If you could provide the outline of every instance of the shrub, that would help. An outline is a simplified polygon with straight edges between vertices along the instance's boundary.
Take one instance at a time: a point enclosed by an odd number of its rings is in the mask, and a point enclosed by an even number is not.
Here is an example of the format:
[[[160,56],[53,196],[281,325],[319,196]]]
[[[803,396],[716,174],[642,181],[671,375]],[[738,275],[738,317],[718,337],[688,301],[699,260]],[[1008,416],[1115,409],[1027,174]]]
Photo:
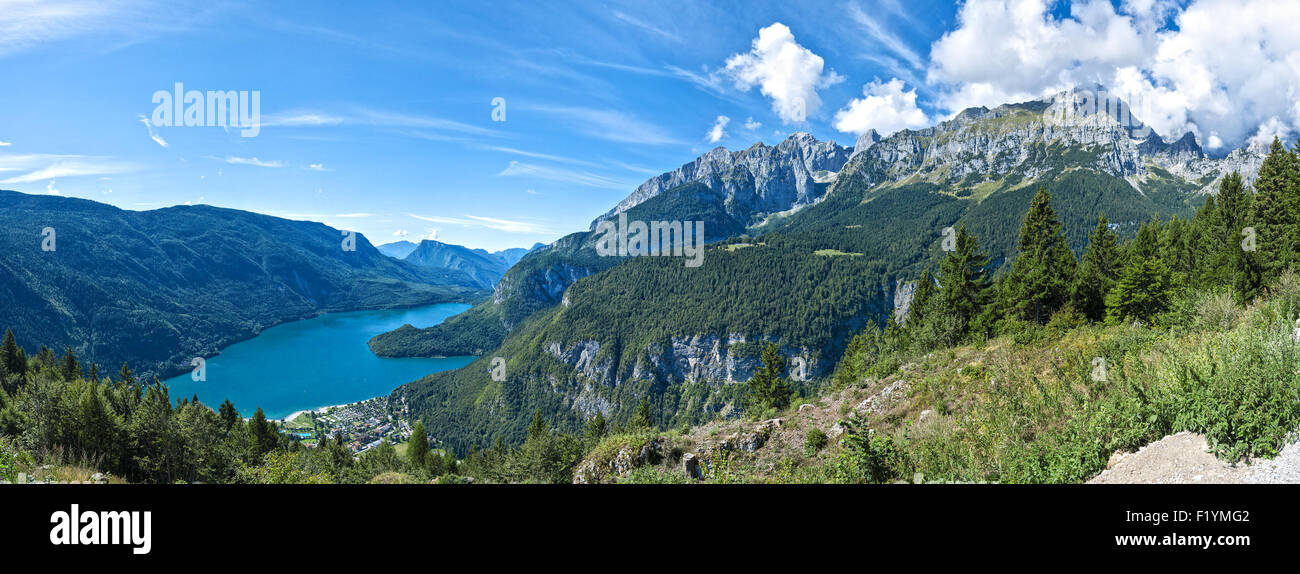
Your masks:
[[[893,437],[865,428],[865,422],[856,416],[840,423],[846,427],[845,437],[842,441],[843,451],[833,465],[830,478],[835,482],[850,483],[884,483],[896,477],[905,475],[906,461],[905,454]]]
[[[805,440],[805,449],[809,456],[813,456],[828,444],[828,438],[825,432],[818,428],[813,428],[807,432]]]
[[[1195,326],[1202,329],[1225,331],[1231,329],[1243,312],[1237,305],[1232,294],[1228,292],[1214,292],[1202,296],[1196,304],[1195,309]]]

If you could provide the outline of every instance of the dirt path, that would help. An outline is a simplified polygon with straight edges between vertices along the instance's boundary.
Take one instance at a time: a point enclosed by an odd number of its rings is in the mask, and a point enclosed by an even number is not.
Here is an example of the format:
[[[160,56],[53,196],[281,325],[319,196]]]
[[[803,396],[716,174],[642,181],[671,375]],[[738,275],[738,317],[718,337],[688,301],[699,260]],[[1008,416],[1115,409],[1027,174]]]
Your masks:
[[[1180,432],[1145,446],[1138,451],[1113,457],[1107,469],[1088,482],[1092,484],[1136,483],[1141,484],[1213,484],[1236,483],[1300,483],[1300,443],[1293,441],[1286,445],[1275,459],[1256,459],[1247,463],[1229,463],[1214,457],[1203,434]]]

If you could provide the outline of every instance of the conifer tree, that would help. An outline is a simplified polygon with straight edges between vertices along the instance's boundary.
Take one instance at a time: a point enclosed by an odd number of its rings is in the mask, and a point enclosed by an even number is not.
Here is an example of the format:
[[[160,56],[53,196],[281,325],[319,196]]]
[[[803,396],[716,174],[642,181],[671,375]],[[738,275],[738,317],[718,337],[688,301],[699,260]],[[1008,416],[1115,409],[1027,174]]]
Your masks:
[[[19,357],[19,350],[12,329],[6,329],[4,336],[2,345],[0,345],[0,359],[7,373],[19,375],[25,372],[26,364],[20,364]]]
[[[1254,184],[1257,195],[1254,202],[1253,220],[1257,233],[1258,259],[1262,268],[1263,283],[1267,284],[1281,275],[1282,271],[1296,262],[1297,251],[1294,243],[1300,236],[1300,232],[1297,228],[1297,213],[1300,209],[1300,174],[1295,155],[1281,144],[1280,140],[1275,137],[1268,155],[1262,164]]]
[[[642,399],[635,412],[631,422],[631,427],[642,429],[651,427],[652,423],[649,407],[648,399]]]
[[[72,381],[82,375],[82,368],[72,348],[67,347],[60,363],[60,373],[64,381]]]
[[[979,250],[978,238],[967,233],[964,222],[957,232],[955,239],[955,249],[947,254],[940,262],[939,290],[937,294],[941,303],[939,308],[955,317],[958,331],[952,335],[958,339],[964,336],[971,322],[987,303],[991,281],[987,271],[989,257]]]
[[[219,406],[219,415],[224,427],[227,432],[233,427],[235,423],[239,421],[239,415],[232,402],[228,398]],[[124,369],[129,377],[130,373],[124,364]]]
[[[760,414],[771,408],[782,409],[789,405],[791,390],[787,380],[782,375],[786,366],[785,360],[781,356],[775,343],[769,342],[761,355],[762,366],[755,370],[748,383],[749,388],[746,401],[747,407],[751,414]]]
[[[1044,325],[1054,312],[1067,302],[1077,263],[1064,238],[1061,222],[1050,204],[1050,194],[1041,187],[1032,201],[1020,231],[1017,254],[1003,290],[1003,305],[1012,315]]]
[[[424,469],[428,464],[430,456],[430,450],[427,432],[422,421],[417,421],[413,427],[411,437],[407,449],[407,456],[414,469]]]
[[[594,441],[604,437],[607,431],[607,422],[602,413],[598,411],[595,416],[588,421],[586,429],[586,434],[589,439]]]
[[[125,386],[130,387],[136,383],[136,378],[126,362],[124,362],[119,372],[119,378],[121,383]]]
[[[904,321],[907,326],[918,329],[925,321],[925,309],[935,292],[935,286],[933,278],[928,269],[924,269],[916,285],[912,299],[908,306],[907,315]]]
[[[1107,217],[1103,214],[1098,219],[1098,224],[1090,234],[1089,241],[1075,275],[1071,295],[1071,301],[1075,308],[1094,321],[1099,321],[1105,318],[1106,307],[1105,296],[1117,281],[1122,265],[1117,236],[1110,228]]]
[[[1167,309],[1172,292],[1172,287],[1169,269],[1157,258],[1135,258],[1130,261],[1119,280],[1107,296],[1106,301],[1108,322],[1117,323],[1133,320],[1149,323],[1153,317]]]
[[[542,414],[541,409],[537,409],[528,429],[528,433],[527,438],[530,440],[543,437],[547,432],[548,428]]]

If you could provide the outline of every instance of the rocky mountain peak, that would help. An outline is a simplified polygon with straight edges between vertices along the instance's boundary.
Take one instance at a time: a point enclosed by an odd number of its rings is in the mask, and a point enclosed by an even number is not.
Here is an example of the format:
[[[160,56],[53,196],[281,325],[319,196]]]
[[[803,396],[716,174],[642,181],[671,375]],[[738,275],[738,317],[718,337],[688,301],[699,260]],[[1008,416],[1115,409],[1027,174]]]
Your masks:
[[[1100,90],[1067,90],[1039,100],[1002,105],[994,108],[972,107],[935,126],[919,130],[903,130],[871,144],[862,141],[855,148],[852,171],[871,185],[908,179],[933,182],[950,187],[973,187],[1014,175],[1024,181],[1061,168],[1064,157],[1073,167],[1085,167],[1128,179],[1138,192],[1146,181],[1166,171],[1194,181],[1215,180],[1236,168],[1249,178],[1259,168],[1254,156],[1239,156],[1232,162],[1208,158],[1191,132],[1169,143],[1132,113],[1129,104]]]
[[[825,194],[825,184],[846,164],[853,150],[831,141],[822,142],[807,132],[795,132],[774,147],[758,142],[746,149],[733,152],[721,147],[716,148],[675,170],[651,178],[642,184],[614,208],[593,222],[592,229],[599,221],[612,217],[668,190],[689,183],[700,183],[724,198],[727,212],[742,220],[752,220],[767,214],[790,210],[819,201]]]

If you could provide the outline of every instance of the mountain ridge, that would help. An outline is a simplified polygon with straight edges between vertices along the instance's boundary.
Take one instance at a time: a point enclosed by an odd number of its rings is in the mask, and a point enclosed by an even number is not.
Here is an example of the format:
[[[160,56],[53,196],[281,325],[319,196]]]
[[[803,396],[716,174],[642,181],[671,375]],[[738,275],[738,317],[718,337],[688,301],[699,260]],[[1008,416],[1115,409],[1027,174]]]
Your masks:
[[[545,291],[544,297],[530,299],[530,311],[509,317],[501,313],[520,295],[514,269],[498,284],[492,300],[435,329],[441,341],[454,340],[461,326],[489,327],[495,335],[478,338],[486,357],[460,371],[436,374],[394,391],[460,449],[502,438],[516,441],[537,406],[561,427],[575,426],[598,411],[613,421],[629,417],[636,401],[649,397],[655,420],[670,425],[700,421],[734,405],[736,385],[755,364],[757,342],[779,340],[783,355],[801,357],[814,373],[831,369],[850,332],[889,316],[899,303],[895,296],[925,260],[940,252],[941,229],[966,220],[1000,266],[1014,249],[1014,233],[1037,186],[1052,190],[1072,248],[1078,252],[1101,211],[1109,214],[1123,235],[1154,214],[1189,216],[1230,163],[1205,157],[1193,140],[1141,144],[1111,117],[1071,113],[1079,103],[1074,94],[1060,94],[1048,100],[969,110],[930,129],[901,131],[886,138],[866,137],[814,201],[754,225],[751,210],[725,208],[735,186],[710,189],[711,175],[693,183],[690,195],[719,204],[737,226],[730,239],[711,247],[701,270],[689,272],[659,258],[634,258],[593,268],[568,264],[586,257],[580,233],[551,246],[549,263],[530,255],[520,263]],[[651,204],[664,190],[643,199],[635,192],[623,201],[647,220],[674,219],[672,204]],[[504,357],[512,374],[508,386],[486,379],[488,357]],[[451,404],[470,411],[455,413],[455,425],[443,418]],[[377,336],[371,347],[381,353],[386,341]],[[1047,111],[1062,111],[1061,118],[1043,119]],[[817,305],[821,297],[838,302],[835,306]]]
[[[407,307],[446,302],[473,302],[483,295],[462,272],[421,268],[393,260],[379,253],[362,234],[353,235],[354,251],[345,251],[346,234],[317,222],[294,221],[245,211],[203,205],[132,211],[88,200],[0,190],[0,246],[8,254],[0,264],[0,292],[7,304],[0,308],[0,325],[13,329],[21,340],[42,342],[60,349],[71,346],[84,361],[115,369],[124,362],[143,375],[166,376],[188,370],[192,357],[210,357],[228,344],[253,336],[272,325],[334,311]],[[52,250],[42,250],[46,228],[54,230]]]

